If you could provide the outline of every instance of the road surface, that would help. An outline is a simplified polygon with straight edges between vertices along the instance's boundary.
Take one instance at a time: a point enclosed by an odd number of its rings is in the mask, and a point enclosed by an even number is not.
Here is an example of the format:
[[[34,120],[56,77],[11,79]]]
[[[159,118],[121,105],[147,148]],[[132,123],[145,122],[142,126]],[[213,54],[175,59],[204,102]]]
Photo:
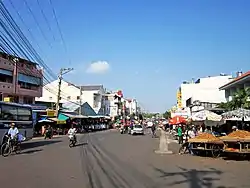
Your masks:
[[[222,159],[215,159],[192,156],[181,156],[177,154],[169,155],[160,155],[155,153],[159,144],[159,138],[150,138],[150,135],[140,136],[122,135],[115,131],[104,131],[78,136],[79,144],[76,148],[69,148],[67,137],[59,137],[48,141],[40,140],[35,140],[28,142],[23,145],[24,149],[21,154],[12,156],[5,158],[0,156],[0,162],[1,172],[0,179],[1,187],[8,188],[20,187],[23,188],[48,188],[52,187],[65,188],[73,187],[74,188],[164,188],[168,187],[175,188],[250,188],[250,182],[249,176],[250,170],[250,162],[246,161],[226,161]],[[170,143],[170,149],[176,152],[178,148],[176,143]]]

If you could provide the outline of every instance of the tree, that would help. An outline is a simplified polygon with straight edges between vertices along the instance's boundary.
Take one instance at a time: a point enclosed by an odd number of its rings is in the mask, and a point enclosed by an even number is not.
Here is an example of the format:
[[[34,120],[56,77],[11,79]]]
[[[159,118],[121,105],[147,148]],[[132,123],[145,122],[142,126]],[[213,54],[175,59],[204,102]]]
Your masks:
[[[163,117],[167,119],[171,118],[171,112],[169,111],[165,111],[167,112],[163,113]]]
[[[228,110],[233,110],[241,108],[248,109],[250,109],[250,88],[245,88],[247,89],[242,89],[236,92],[233,96],[231,101],[224,103],[219,104],[218,107],[221,108]]]

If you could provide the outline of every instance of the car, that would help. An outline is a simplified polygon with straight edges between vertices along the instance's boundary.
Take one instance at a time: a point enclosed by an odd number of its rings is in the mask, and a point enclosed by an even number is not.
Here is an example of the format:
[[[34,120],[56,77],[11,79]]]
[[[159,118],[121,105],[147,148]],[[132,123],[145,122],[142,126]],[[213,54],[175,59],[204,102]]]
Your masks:
[[[134,125],[132,129],[130,131],[131,136],[132,135],[139,134],[144,135],[144,129],[143,125]]]

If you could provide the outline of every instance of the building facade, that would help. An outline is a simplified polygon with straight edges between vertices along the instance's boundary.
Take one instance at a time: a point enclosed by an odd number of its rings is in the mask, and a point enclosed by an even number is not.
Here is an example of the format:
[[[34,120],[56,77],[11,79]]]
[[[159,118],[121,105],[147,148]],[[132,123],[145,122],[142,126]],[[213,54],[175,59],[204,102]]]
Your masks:
[[[62,80],[61,85],[61,92],[60,103],[63,104],[71,102],[72,103],[81,104],[81,105],[87,102],[94,110],[97,114],[104,115],[106,107],[105,106],[105,96],[104,98],[105,91],[102,85],[91,85],[77,86],[69,82]],[[59,82],[60,81],[56,80],[48,84],[43,87],[43,96],[41,97],[37,97],[35,101],[39,104],[44,103],[51,103],[52,108],[57,101],[57,97],[58,85]]]
[[[2,101],[7,100],[11,102],[30,104],[35,104],[35,97],[41,97],[42,95],[43,76],[43,72],[41,68],[38,68],[38,64],[23,59],[14,57],[4,53],[0,52],[0,100]]]
[[[211,107],[215,106],[220,103],[226,101],[225,96],[225,91],[218,89],[222,86],[228,83],[232,80],[232,76],[230,75],[222,75],[218,76],[214,76],[212,77],[210,76],[203,78],[198,79],[196,82],[192,81],[193,82],[183,82],[178,90],[177,95],[177,105],[178,109],[188,107],[193,104],[194,101],[198,101],[206,106]]]
[[[225,92],[225,95],[226,101],[231,101],[232,99],[232,98],[237,91],[241,89],[245,89],[250,87],[250,71],[247,72],[243,74],[241,73],[243,72],[238,72],[237,75],[237,77],[230,82],[220,87],[219,89]]]

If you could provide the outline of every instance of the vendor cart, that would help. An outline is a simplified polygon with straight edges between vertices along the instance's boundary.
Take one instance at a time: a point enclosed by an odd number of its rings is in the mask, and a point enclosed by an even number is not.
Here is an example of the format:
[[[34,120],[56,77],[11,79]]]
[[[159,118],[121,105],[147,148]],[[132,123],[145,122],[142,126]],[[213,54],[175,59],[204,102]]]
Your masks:
[[[199,139],[191,139],[189,143],[192,145],[191,148],[192,152],[197,155],[204,154],[207,156],[207,155],[211,155],[214,158],[218,158],[221,154],[223,151],[224,145],[223,141],[219,140],[215,140]]]
[[[223,140],[224,143],[223,152],[226,153],[230,154],[229,153],[238,155],[245,156],[245,157],[250,155],[250,138],[226,138],[224,139]]]

